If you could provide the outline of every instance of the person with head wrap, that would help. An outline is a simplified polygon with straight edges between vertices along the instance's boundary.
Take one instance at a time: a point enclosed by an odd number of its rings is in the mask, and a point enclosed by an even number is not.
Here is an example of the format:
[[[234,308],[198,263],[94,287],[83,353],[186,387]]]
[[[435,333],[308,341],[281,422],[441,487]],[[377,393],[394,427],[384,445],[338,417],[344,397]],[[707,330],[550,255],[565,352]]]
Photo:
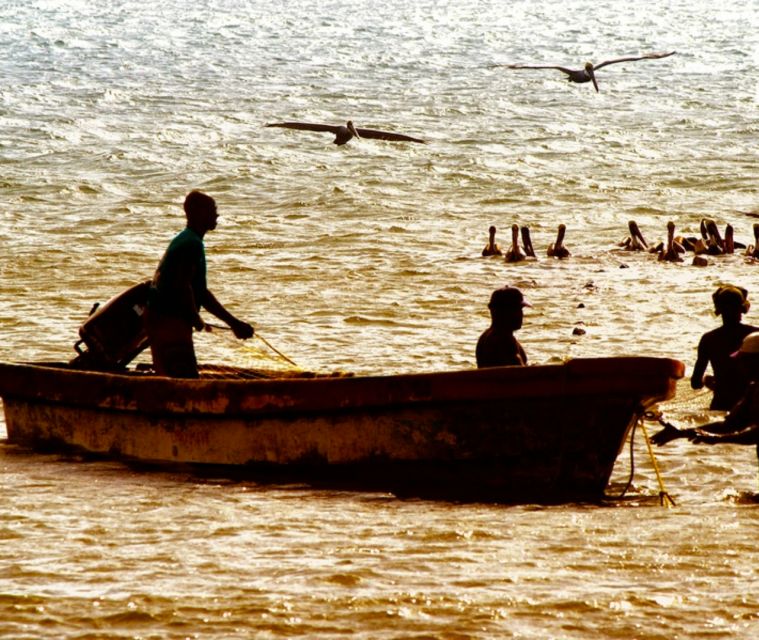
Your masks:
[[[696,389],[706,387],[714,391],[710,408],[716,410],[729,410],[742,395],[747,385],[745,374],[731,356],[740,346],[745,337],[759,328],[742,323],[742,315],[749,310],[748,292],[741,287],[726,285],[718,288],[712,296],[716,315],[722,317],[722,326],[708,332],[701,337],[697,350],[697,357],[691,377],[691,388]],[[712,375],[704,375],[709,364],[712,371]]]
[[[736,352],[731,356],[737,366],[743,370],[744,376],[748,382],[741,396],[723,419],[695,428],[680,429],[669,423],[662,421],[664,428],[649,439],[652,443],[660,446],[679,438],[688,438],[693,444],[733,444],[756,445],[759,457],[759,332],[753,332],[746,336]]]

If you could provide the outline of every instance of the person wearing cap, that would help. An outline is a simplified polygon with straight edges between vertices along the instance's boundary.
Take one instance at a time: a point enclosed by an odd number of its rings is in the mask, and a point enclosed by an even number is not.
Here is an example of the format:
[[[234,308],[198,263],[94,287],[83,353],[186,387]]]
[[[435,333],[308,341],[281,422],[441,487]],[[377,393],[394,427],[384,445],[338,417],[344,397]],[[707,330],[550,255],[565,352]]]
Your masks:
[[[690,381],[692,389],[700,389],[705,386],[714,392],[709,409],[718,410],[729,410],[741,396],[747,384],[742,371],[731,356],[739,347],[745,337],[759,328],[742,323],[742,315],[747,312],[750,306],[746,289],[730,285],[718,287],[712,297],[716,316],[722,316],[722,326],[708,332],[701,337],[697,349],[697,357]],[[707,365],[711,365],[712,375],[705,375]]]
[[[520,290],[513,287],[503,287],[493,291],[488,305],[491,317],[491,325],[479,337],[476,347],[476,359],[478,368],[513,365],[527,365],[527,357],[522,346],[516,338],[513,333],[521,328],[523,320],[523,308],[532,306],[524,298]]]
[[[229,325],[236,337],[242,339],[254,336],[254,329],[249,323],[239,320],[224,307],[207,287],[205,251],[203,241],[205,234],[216,228],[218,217],[215,199],[199,191],[192,191],[185,197],[184,208],[187,223],[185,229],[173,238],[156,269],[149,291],[146,318],[146,327],[155,372],[159,375],[180,378],[198,378],[199,374],[193,343],[193,329],[202,330],[206,327],[200,315],[201,307]]]
[[[714,444],[725,443],[757,445],[757,453],[759,457],[759,332],[754,332],[745,337],[733,358],[744,372],[748,383],[741,398],[735,403],[723,420],[710,423],[697,428],[679,429],[666,422],[664,428],[652,437],[651,442],[661,446],[672,440],[684,437],[697,444]]]

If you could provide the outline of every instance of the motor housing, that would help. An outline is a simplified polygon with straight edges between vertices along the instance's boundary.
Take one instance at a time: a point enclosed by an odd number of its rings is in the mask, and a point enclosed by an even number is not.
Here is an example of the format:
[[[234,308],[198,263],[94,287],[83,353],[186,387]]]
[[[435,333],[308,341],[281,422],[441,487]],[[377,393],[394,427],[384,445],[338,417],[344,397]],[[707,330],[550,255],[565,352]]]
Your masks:
[[[147,309],[148,297],[151,282],[147,280],[133,286],[115,296],[102,305],[95,303],[88,318],[79,328],[80,339],[73,345],[78,355],[69,363],[77,368],[100,370],[116,370],[123,369],[149,345],[145,324],[145,313]]]

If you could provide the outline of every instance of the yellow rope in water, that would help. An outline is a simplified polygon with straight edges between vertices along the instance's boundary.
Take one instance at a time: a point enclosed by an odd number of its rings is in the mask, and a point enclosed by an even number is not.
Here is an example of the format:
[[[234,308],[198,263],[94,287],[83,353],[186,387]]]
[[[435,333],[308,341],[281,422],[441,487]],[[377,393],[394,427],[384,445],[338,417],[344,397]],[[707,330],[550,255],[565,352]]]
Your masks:
[[[654,454],[643,419],[643,416],[639,420],[639,424],[642,430],[647,447],[657,479],[660,491],[659,492],[660,504],[668,508],[676,505],[673,499],[665,489],[663,481],[658,464],[657,460]]]
[[[263,343],[283,359],[295,367],[300,367],[294,361],[277,349],[258,333],[255,333],[255,337],[259,338]]]
[[[255,332],[254,337],[258,338],[272,351],[289,364],[296,369],[301,370],[300,366],[287,356],[276,348],[267,340],[257,332]],[[226,332],[232,332],[231,328],[226,326],[209,323],[205,323],[205,330],[211,332],[218,330],[222,330]],[[243,342],[239,345],[248,350],[254,351],[259,354],[273,360],[275,359],[268,356],[257,349],[252,345]]]

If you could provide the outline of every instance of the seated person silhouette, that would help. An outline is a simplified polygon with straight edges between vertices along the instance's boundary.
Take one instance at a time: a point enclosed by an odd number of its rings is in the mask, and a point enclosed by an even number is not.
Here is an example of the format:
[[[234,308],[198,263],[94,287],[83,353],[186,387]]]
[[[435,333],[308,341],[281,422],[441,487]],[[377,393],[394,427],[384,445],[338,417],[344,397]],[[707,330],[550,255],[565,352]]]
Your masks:
[[[525,301],[520,289],[512,287],[504,287],[493,291],[488,305],[491,317],[491,325],[479,337],[476,347],[477,368],[512,365],[527,365],[527,357],[523,348],[513,333],[521,328],[523,320],[523,308],[533,306]]]

